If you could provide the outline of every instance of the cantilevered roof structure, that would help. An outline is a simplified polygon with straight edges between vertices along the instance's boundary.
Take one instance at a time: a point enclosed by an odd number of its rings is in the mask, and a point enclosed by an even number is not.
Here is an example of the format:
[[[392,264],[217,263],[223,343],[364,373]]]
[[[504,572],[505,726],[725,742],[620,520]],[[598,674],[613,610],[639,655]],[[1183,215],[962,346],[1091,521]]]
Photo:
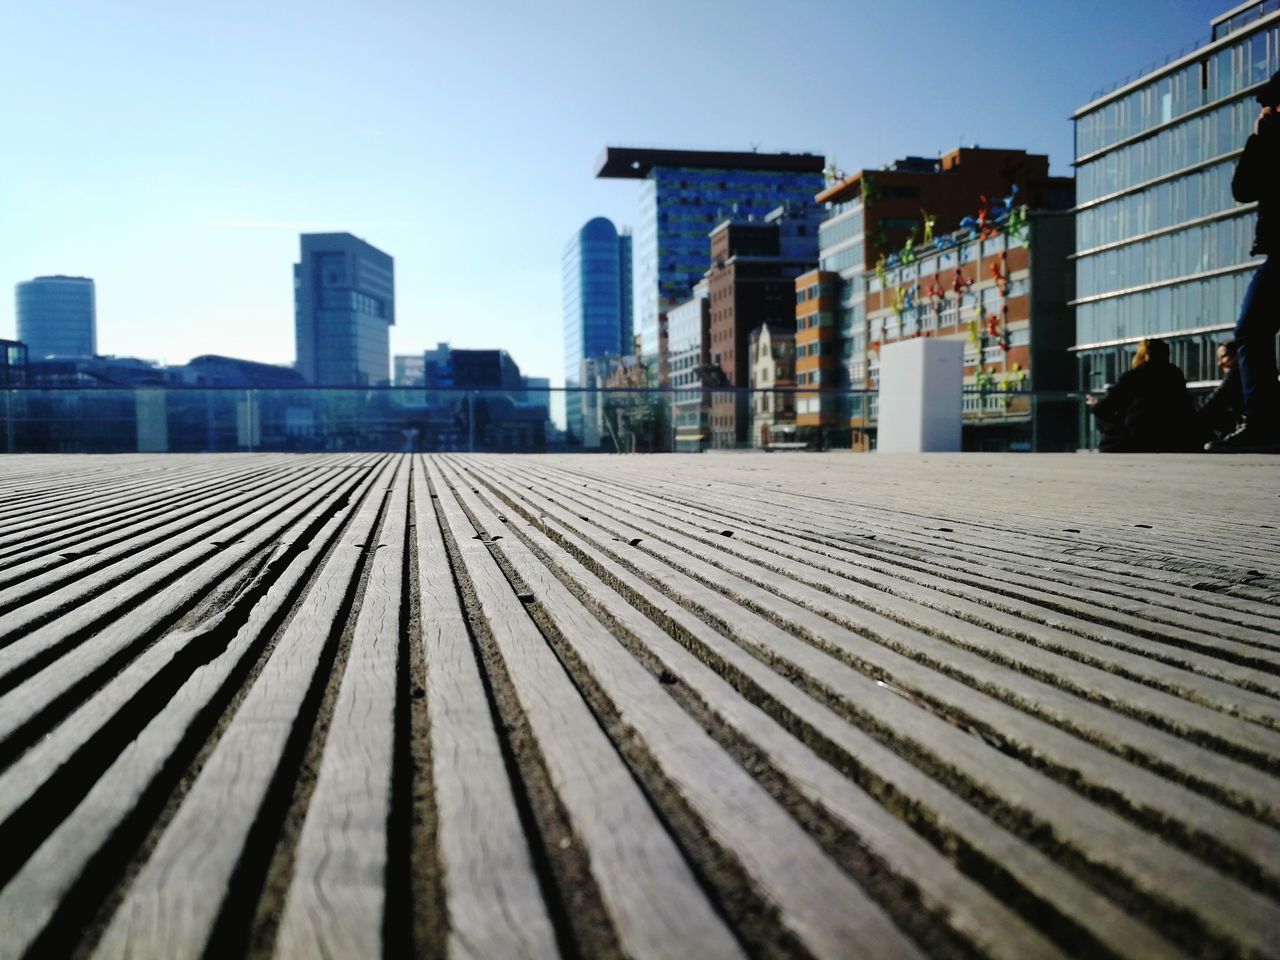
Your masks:
[[[820,155],[804,153],[760,153],[753,151],[709,151],[606,147],[597,160],[595,174],[596,178],[631,179],[644,179],[654,167],[681,167],[688,168],[785,171],[803,173],[820,173],[825,165],[825,159]]]

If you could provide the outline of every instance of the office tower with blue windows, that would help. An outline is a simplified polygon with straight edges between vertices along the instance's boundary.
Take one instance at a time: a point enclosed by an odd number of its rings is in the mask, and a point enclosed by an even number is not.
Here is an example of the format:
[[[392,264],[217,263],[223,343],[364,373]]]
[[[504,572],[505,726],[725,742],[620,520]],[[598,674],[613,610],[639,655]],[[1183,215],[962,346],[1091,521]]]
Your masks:
[[[625,230],[619,232],[609,219],[598,217],[587,222],[566,244],[562,259],[564,360],[565,387],[572,388],[582,386],[581,366],[584,360],[630,353],[632,349],[631,235]],[[572,443],[583,439],[581,395],[566,393],[566,422]]]
[[[96,314],[94,281],[88,278],[56,275],[39,277],[17,284],[15,288],[17,339],[26,344],[30,360],[39,360],[50,356],[67,357],[87,357],[96,355]]]
[[[1234,169],[1259,109],[1253,94],[1280,66],[1280,1],[1268,0],[1240,5],[1212,21],[1212,36],[1195,50],[1093,99],[1075,113],[1077,183],[1075,341],[1079,386],[1094,389],[1115,381],[1128,366],[1141,338],[1166,338],[1174,360],[1190,382],[1216,380],[1215,344],[1230,337],[1245,291],[1259,260],[1250,256],[1257,204],[1236,204],[1230,191]]]
[[[824,158],[814,154],[663,150],[607,147],[598,159],[595,177],[642,180],[639,216],[635,233],[634,264],[634,314],[641,356],[650,370],[650,382],[658,382],[661,316],[670,308],[689,300],[693,289],[707,270],[710,230],[725,219],[763,221],[767,214],[780,206],[812,204],[814,195],[823,187]]]
[[[392,257],[348,233],[329,234],[305,234],[301,236],[301,260],[294,268],[297,369],[312,386],[375,386],[389,383],[389,326],[394,324],[394,278]]]

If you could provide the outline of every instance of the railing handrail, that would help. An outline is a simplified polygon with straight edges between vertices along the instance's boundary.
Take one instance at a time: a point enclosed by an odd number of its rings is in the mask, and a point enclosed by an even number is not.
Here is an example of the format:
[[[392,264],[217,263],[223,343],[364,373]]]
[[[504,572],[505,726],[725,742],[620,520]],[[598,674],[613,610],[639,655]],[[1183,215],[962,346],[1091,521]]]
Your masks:
[[[418,393],[455,395],[570,394],[605,394],[674,395],[695,393],[780,394],[812,396],[877,396],[880,388],[839,388],[804,386],[766,387],[708,386],[628,387],[590,388],[583,387],[483,388],[365,387],[254,387],[171,385],[39,385],[13,384],[0,386],[0,391],[33,393],[54,392],[96,392],[125,394],[140,391],[162,391],[178,393],[222,392],[226,393],[295,394],[345,392],[352,393]],[[1081,397],[1104,392],[1098,390],[1040,389],[965,386],[962,391],[967,394],[1029,395],[1064,398]]]

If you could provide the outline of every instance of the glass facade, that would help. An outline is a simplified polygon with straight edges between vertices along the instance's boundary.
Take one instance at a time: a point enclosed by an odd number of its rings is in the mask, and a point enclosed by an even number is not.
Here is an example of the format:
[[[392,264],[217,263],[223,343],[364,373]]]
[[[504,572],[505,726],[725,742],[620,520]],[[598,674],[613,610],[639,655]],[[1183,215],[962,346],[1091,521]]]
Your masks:
[[[566,245],[562,259],[563,338],[565,386],[580,387],[582,360],[604,356],[617,356],[631,352],[631,237],[627,232],[619,233],[607,218],[594,218],[582,227]],[[569,433],[580,440],[583,435],[580,395],[569,393],[566,412]]]
[[[312,234],[301,236],[302,261],[294,266],[297,368],[311,385],[323,386],[376,386],[389,384],[389,326],[394,323],[394,293],[393,258],[351,234]]]
[[[709,265],[709,232],[725,219],[745,220],[750,217],[762,221],[770,211],[785,204],[811,205],[813,196],[823,188],[821,173],[667,167],[655,166],[642,183],[639,218],[635,239],[635,312],[642,356],[647,360],[657,360],[660,313],[689,299],[694,285],[705,275]]]
[[[864,329],[865,313],[865,215],[863,199],[856,197],[843,203],[830,205],[828,218],[819,229],[819,257],[821,270],[837,273],[840,277],[838,328],[839,338],[837,349],[840,357],[840,365],[828,371],[817,370],[814,383],[823,388],[843,390],[864,388],[867,377],[867,341]],[[801,401],[807,413],[821,413],[846,423],[856,416],[851,401],[851,395],[836,394],[823,397],[810,397]]]
[[[29,358],[34,361],[50,356],[92,356],[96,354],[95,288],[93,279],[77,277],[51,276],[38,278],[17,284],[15,291],[17,339],[26,345]]]
[[[671,394],[671,419],[674,449],[678,451],[701,450],[706,446],[709,408],[702,387],[704,378],[702,373],[704,324],[709,321],[708,282],[704,279],[695,286],[692,299],[669,310],[668,315],[669,385],[674,388],[687,388]]]
[[[1256,205],[1235,203],[1230,188],[1234,168],[1258,111],[1252,93],[1280,68],[1280,11],[1261,3],[1214,23],[1214,40],[1192,54],[1084,108],[1076,114],[1077,173],[1076,262],[1077,272],[1076,341],[1080,386],[1097,388],[1108,370],[1122,370],[1124,357],[1143,336],[1168,337],[1189,381],[1214,379],[1211,340],[1224,338],[1233,327],[1243,294],[1258,260],[1250,256]]]

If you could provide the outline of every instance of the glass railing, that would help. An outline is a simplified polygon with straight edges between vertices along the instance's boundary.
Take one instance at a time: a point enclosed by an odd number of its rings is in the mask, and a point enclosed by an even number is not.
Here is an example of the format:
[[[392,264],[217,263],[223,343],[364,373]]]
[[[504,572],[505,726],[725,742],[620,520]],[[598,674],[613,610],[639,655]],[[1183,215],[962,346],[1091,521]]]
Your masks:
[[[794,389],[427,390],[420,388],[255,389],[163,387],[12,387],[0,390],[0,453],[279,452],[409,451],[424,452],[700,452],[712,450],[872,450],[879,444],[879,395],[874,391]],[[1081,392],[966,389],[963,399],[962,449],[992,452],[1063,452],[1096,448],[1098,436]]]

